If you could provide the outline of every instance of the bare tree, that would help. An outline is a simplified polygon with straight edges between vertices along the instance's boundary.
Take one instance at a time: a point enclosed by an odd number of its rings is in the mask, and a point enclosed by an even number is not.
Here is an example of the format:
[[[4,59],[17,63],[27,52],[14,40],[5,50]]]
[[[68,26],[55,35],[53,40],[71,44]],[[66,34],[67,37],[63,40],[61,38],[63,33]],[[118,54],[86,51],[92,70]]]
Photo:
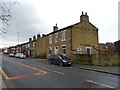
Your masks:
[[[14,4],[19,4],[17,0],[1,0],[0,3],[0,21],[1,25],[0,30],[0,35],[7,33],[7,31],[10,26],[9,22],[11,18],[12,14],[11,16],[11,9]]]

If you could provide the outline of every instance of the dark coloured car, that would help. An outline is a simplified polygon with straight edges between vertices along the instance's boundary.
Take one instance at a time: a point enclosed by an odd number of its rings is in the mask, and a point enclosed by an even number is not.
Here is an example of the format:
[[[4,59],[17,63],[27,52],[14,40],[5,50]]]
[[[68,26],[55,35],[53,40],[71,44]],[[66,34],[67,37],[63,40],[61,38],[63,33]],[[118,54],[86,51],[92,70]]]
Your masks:
[[[58,54],[53,54],[55,55],[51,55],[48,60],[49,60],[49,63],[52,64],[56,64],[62,66],[68,66],[66,65],[71,66],[73,64],[72,60],[69,59],[65,56]]]

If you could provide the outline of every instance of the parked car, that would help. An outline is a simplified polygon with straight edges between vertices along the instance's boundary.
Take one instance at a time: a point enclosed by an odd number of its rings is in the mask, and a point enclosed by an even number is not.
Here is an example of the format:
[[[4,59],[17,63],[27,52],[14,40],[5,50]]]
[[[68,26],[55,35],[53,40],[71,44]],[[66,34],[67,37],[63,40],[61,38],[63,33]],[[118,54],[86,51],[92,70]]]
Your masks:
[[[48,60],[50,64],[57,64],[61,66],[67,65],[71,66],[73,63],[73,61],[69,59],[65,56],[58,54],[53,54],[55,55],[51,55]]]
[[[20,58],[23,59],[27,57],[22,53],[18,53],[14,56],[17,58]]]
[[[9,57],[14,57],[15,56],[12,52],[11,54],[10,52]]]
[[[20,53],[16,53],[15,56],[17,59]]]

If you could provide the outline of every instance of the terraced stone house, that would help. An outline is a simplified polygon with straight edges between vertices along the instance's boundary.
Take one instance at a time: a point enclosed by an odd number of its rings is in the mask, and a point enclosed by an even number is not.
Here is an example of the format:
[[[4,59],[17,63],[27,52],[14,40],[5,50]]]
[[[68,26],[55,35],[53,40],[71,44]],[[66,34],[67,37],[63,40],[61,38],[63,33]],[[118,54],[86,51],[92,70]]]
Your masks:
[[[52,54],[61,54],[67,56],[68,58],[72,58],[73,55],[78,54],[98,54],[98,51],[94,49],[96,47],[97,49],[98,45],[98,28],[93,25],[89,20],[89,16],[88,16],[86,11],[85,15],[82,11],[82,15],[80,17],[80,22],[74,24],[61,29],[58,29],[57,24],[53,28],[53,32],[52,32],[48,34],[36,41],[36,51],[37,49],[36,55],[43,57],[41,56],[43,56],[47,58]],[[42,53],[38,53],[40,52],[44,52],[44,54]]]

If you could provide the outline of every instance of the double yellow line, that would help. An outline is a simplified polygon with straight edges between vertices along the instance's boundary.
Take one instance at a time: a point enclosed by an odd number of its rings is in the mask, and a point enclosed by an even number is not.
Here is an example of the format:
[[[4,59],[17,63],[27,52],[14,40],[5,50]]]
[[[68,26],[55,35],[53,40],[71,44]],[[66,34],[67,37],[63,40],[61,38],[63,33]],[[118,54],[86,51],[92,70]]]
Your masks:
[[[6,79],[10,79],[6,74],[0,66],[0,71],[2,74]]]

